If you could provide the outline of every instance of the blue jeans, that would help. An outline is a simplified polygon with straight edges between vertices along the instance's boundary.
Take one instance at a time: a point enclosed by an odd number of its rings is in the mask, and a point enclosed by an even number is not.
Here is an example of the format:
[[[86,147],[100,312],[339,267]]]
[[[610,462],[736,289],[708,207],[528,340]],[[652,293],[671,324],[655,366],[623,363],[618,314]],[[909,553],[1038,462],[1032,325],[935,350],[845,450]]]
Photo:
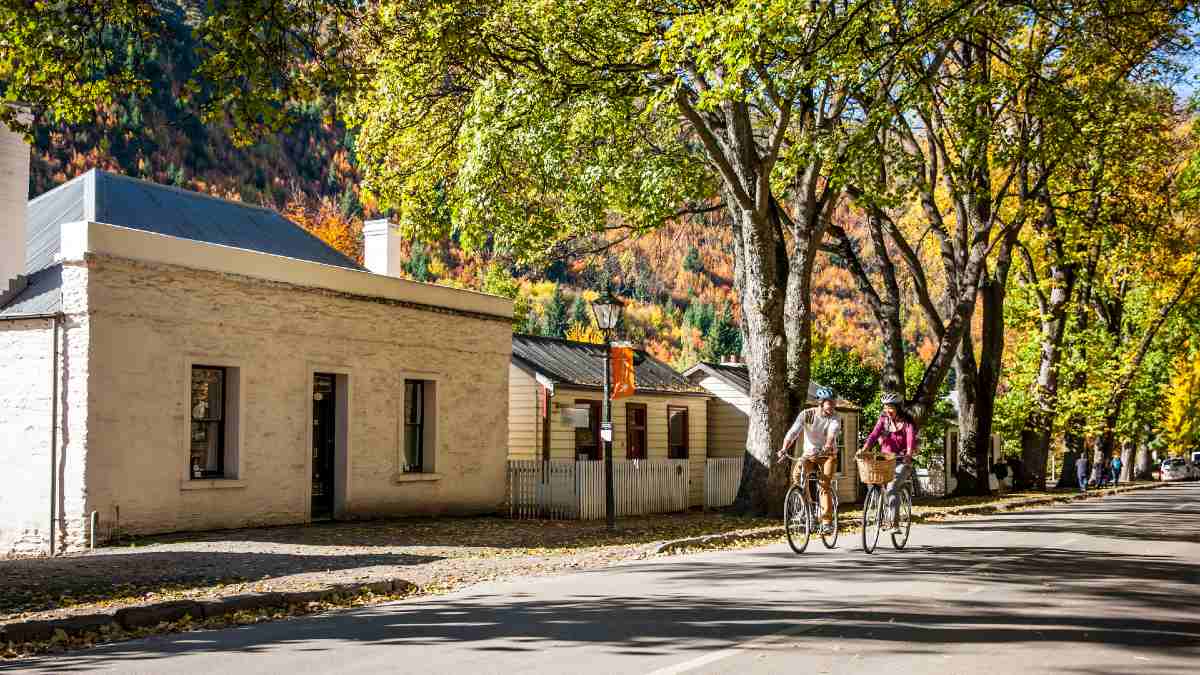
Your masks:
[[[1081,491],[1086,492],[1088,483],[1088,478],[1086,474],[1077,474],[1077,478]]]
[[[885,487],[884,495],[885,503],[891,518],[891,522],[894,523],[898,520],[898,514],[900,506],[899,489],[897,488],[912,478],[912,464],[898,462],[895,469],[895,479]]]

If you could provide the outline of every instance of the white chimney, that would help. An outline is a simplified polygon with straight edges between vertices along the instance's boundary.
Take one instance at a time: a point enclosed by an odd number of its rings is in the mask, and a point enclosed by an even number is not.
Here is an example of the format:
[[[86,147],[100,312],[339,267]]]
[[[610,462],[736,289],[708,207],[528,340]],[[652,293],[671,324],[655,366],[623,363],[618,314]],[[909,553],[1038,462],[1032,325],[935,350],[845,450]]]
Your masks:
[[[399,227],[385,219],[380,219],[365,222],[363,227],[364,247],[364,265],[372,273],[396,277],[401,277],[401,236]]]
[[[27,207],[29,187],[30,148],[21,134],[10,131],[6,126],[0,123],[0,294],[5,293],[10,281],[26,273],[27,223]]]

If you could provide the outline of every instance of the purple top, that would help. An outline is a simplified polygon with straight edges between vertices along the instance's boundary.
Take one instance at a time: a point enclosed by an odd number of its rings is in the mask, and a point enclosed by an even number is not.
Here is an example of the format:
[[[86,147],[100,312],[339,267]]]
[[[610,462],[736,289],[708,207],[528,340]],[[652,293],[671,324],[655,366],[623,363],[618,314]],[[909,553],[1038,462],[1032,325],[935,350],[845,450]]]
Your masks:
[[[907,462],[914,456],[917,450],[918,440],[914,424],[898,420],[894,423],[884,414],[882,414],[866,441],[863,449],[869,449],[873,443],[877,441],[882,451],[895,454],[899,460]]]

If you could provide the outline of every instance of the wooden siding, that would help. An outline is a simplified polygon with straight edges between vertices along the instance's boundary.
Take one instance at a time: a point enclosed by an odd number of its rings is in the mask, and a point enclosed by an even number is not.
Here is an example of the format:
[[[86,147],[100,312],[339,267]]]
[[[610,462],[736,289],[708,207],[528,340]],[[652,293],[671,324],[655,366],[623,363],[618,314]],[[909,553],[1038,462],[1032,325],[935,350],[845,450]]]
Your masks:
[[[743,456],[748,430],[749,397],[718,378],[709,376],[702,379],[698,384],[715,396],[708,403],[708,415],[707,427],[710,458],[732,458]],[[839,448],[841,455],[841,469],[837,474],[839,499],[845,504],[858,499],[857,470],[854,455],[858,448],[858,435],[861,415],[855,411],[839,410],[842,423],[842,441]]]
[[[538,400],[538,390],[539,386],[532,376],[517,367],[510,365],[509,382],[509,417],[508,440],[508,458],[515,460],[531,460],[540,459]]]
[[[647,459],[668,459],[668,435],[667,406],[688,408],[689,422],[689,472],[690,478],[689,505],[699,506],[703,505],[705,465],[708,445],[707,398],[700,396],[679,396],[643,394],[614,402],[612,413],[613,429],[613,459],[621,460],[626,458],[626,403],[644,404],[647,409]],[[556,403],[564,407],[574,407],[576,399],[602,401],[602,394],[597,391],[557,386],[551,402],[550,433],[550,459],[576,460],[574,452],[575,436],[574,428],[564,421]]]
[[[709,456],[727,458],[740,457],[744,454],[748,428],[749,398],[715,377],[707,377],[700,385],[717,395],[708,401],[708,428]]]

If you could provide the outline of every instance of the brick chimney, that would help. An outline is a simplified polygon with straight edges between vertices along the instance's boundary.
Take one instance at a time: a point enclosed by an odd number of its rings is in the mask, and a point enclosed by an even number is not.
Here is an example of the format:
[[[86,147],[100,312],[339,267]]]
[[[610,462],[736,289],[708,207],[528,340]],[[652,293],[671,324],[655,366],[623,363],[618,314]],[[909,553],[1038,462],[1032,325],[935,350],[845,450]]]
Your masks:
[[[364,265],[371,273],[396,277],[401,277],[401,238],[399,227],[385,219],[365,221],[363,229],[364,245]]]
[[[30,148],[22,135],[11,131],[0,123],[0,294],[4,294],[10,282],[26,273],[27,223],[27,208],[29,184]]]

